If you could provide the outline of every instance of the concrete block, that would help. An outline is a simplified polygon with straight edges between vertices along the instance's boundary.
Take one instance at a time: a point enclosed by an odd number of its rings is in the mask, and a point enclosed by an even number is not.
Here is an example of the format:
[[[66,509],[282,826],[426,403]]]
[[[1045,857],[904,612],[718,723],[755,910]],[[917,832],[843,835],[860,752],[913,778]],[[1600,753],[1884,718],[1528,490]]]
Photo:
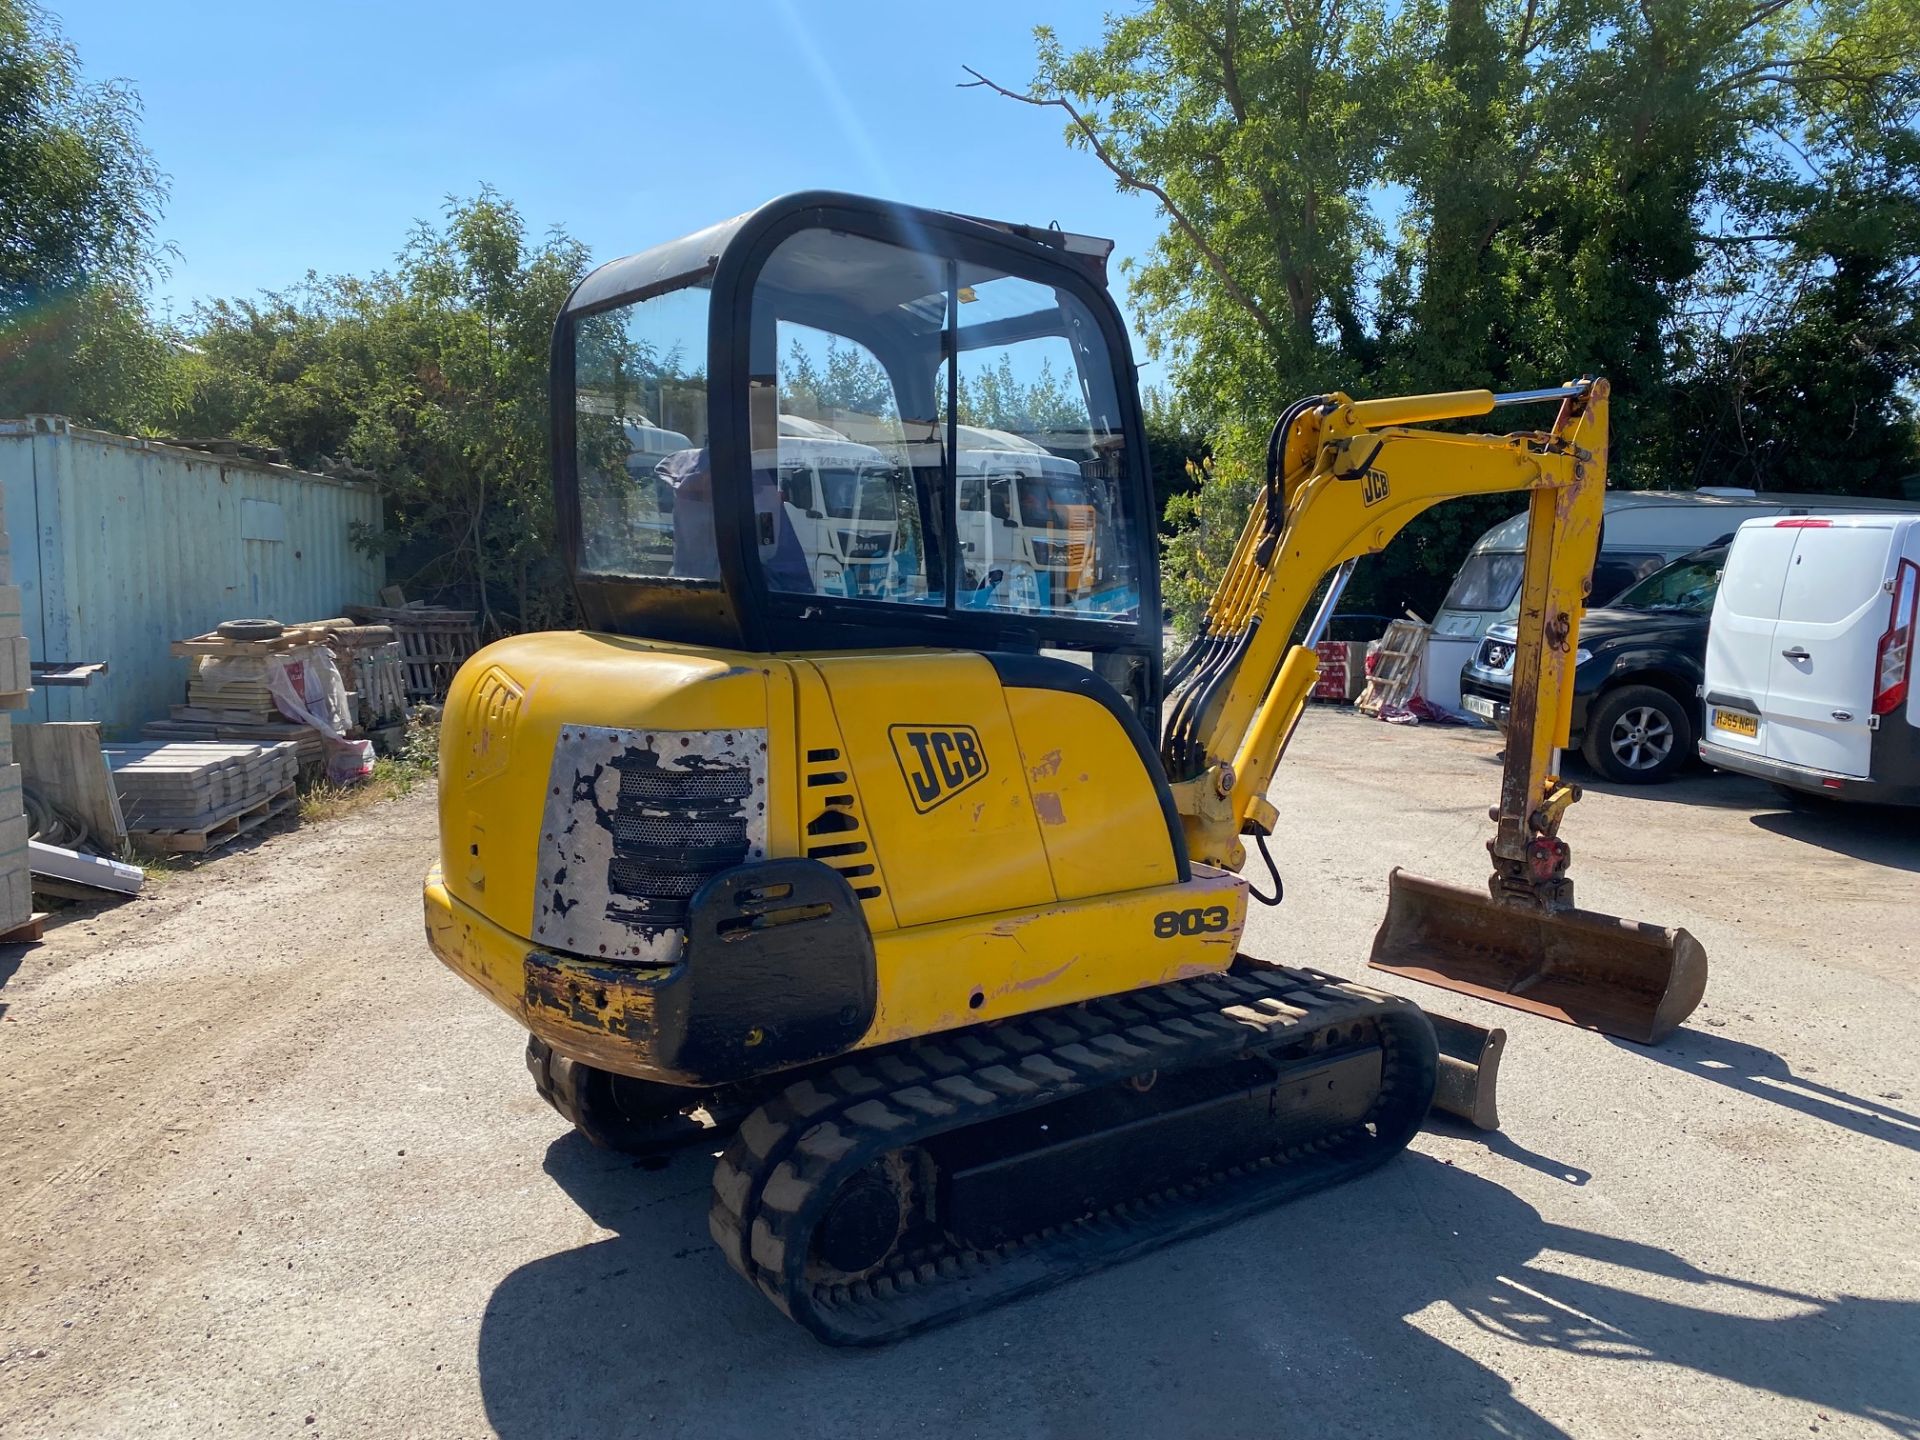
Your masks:
[[[23,695],[32,688],[29,642],[25,636],[0,636],[0,696]],[[23,708],[25,703],[23,698],[19,704],[0,703],[0,708],[13,709]]]
[[[0,871],[0,934],[26,923],[34,910],[31,868],[23,861],[20,865]]]
[[[29,820],[23,812],[15,815],[0,819],[0,870],[10,864],[16,852],[21,856],[25,856],[29,835]]]
[[[20,587],[11,583],[0,583],[0,635],[19,635],[23,633],[22,616],[22,600]]]
[[[0,764],[14,764],[14,751],[13,715],[0,709]]]
[[[22,795],[22,767],[14,763],[0,765],[0,820],[24,813],[24,803]]]
[[[24,853],[18,863],[0,867],[0,934],[28,923],[33,913],[31,874]]]

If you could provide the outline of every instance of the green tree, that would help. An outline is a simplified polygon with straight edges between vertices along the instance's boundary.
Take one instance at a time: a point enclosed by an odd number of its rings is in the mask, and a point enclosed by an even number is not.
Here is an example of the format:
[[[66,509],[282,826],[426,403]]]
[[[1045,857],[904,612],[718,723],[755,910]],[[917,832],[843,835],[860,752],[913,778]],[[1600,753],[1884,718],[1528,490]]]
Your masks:
[[[1068,55],[1043,28],[1032,91],[995,90],[1064,113],[1069,143],[1095,154],[1122,188],[1154,197],[1167,228],[1130,283],[1152,349],[1171,357],[1181,398],[1214,429],[1209,484],[1245,490],[1262,458],[1265,419],[1294,397],[1337,388],[1358,395],[1468,386],[1529,387],[1583,373],[1606,373],[1615,383],[1614,483],[1684,485],[1700,467],[1674,462],[1713,443],[1702,417],[1734,414],[1750,433],[1762,391],[1841,400],[1897,451],[1915,376],[1908,329],[1866,320],[1912,291],[1911,252],[1891,240],[1913,228],[1915,0],[1790,4],[1780,0],[1412,0],[1392,8],[1332,0],[1157,0],[1110,23],[1100,45]],[[1431,608],[1472,537],[1501,510],[1460,505],[1430,514],[1355,578],[1356,606]],[[1818,378],[1809,367],[1842,328],[1873,355]],[[1197,592],[1206,572],[1182,573],[1193,546],[1170,546],[1169,592]],[[1852,446],[1830,415],[1813,448],[1838,458]],[[1232,535],[1199,538],[1212,567]],[[1765,484],[1785,471],[1750,467]]]
[[[0,416],[53,411],[114,428],[132,428],[149,415],[164,380],[168,346],[149,320],[143,295],[160,262],[153,232],[166,185],[138,134],[139,102],[132,90],[120,82],[85,83],[78,57],[47,14],[25,0],[0,0]]]
[[[1213,453],[1207,426],[1195,417],[1179,395],[1160,387],[1149,387],[1141,397],[1156,515],[1165,531],[1175,528],[1175,511],[1173,500],[1196,493],[1212,461]]]
[[[1051,431],[1085,431],[1088,421],[1086,405],[1053,368],[1050,360],[1043,358],[1029,379],[1022,379],[1009,352],[1002,349],[991,363],[968,363],[964,357],[955,386],[958,422],[1032,436]]]
[[[408,584],[470,595],[491,628],[544,626],[565,621],[569,604],[554,537],[548,458],[548,349],[553,317],[588,264],[584,247],[560,231],[531,243],[516,207],[489,189],[474,198],[448,201],[442,224],[417,226],[389,274],[308,280],[291,292],[203,307],[191,325],[193,351],[182,363],[174,422],[182,428],[277,443],[299,464],[373,476],[386,496],[388,538]],[[659,357],[634,357],[629,373],[659,368]]]
[[[1172,361],[1199,407],[1218,417],[1275,412],[1305,384],[1333,372],[1338,353],[1327,324],[1356,311],[1377,226],[1367,202],[1389,118],[1388,94],[1368,37],[1384,26],[1384,8],[1373,0],[1156,0],[1130,15],[1111,18],[1101,45],[1069,54],[1047,26],[1037,29],[1038,74],[1031,93],[1015,92],[974,73],[977,82],[1026,103],[1057,107],[1068,116],[1067,142],[1096,155],[1122,189],[1154,196],[1168,222],[1146,264],[1130,271],[1133,295],[1146,317],[1149,354]]]

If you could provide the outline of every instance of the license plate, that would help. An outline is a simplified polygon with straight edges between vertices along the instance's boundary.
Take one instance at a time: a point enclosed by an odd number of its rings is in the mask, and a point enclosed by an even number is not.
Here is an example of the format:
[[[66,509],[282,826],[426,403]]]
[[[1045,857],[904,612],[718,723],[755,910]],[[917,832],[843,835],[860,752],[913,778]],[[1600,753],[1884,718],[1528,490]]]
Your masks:
[[[1751,738],[1757,737],[1759,722],[1757,717],[1743,712],[1715,707],[1712,723],[1714,728]]]
[[[1493,700],[1485,697],[1470,694],[1462,697],[1463,706],[1468,712],[1490,720],[1494,718],[1496,713],[1496,705]]]

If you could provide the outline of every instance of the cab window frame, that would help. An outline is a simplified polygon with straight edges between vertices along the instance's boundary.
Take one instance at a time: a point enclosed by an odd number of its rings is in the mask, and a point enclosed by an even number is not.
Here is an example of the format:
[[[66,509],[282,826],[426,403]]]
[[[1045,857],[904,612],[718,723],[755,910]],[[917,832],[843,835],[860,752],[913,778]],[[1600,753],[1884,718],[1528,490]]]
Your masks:
[[[963,608],[954,587],[959,537],[944,515],[938,524],[941,605],[908,605],[884,599],[784,592],[769,585],[750,534],[744,534],[736,503],[723,504],[714,518],[726,587],[744,598],[742,624],[756,634],[756,649],[928,643],[955,648],[1033,650],[1045,646],[1145,654],[1156,675],[1161,619],[1153,512],[1143,426],[1130,376],[1131,350],[1112,298],[1103,286],[1079,273],[1070,257],[1013,236],[924,214],[915,217],[917,229],[939,232],[932,244],[947,267],[977,265],[1069,293],[1093,323],[1108,366],[1115,431],[1125,438],[1124,481],[1139,602],[1132,621]],[[760,275],[782,242],[807,230],[826,230],[916,250],[901,218],[822,205],[769,218],[736,236],[721,256],[713,278],[709,368],[709,441],[715,473],[748,475],[752,450],[748,407],[755,291]],[[1009,339],[1026,317],[960,329],[952,284],[938,346],[950,391],[955,381],[954,351],[979,347],[993,337],[980,331],[1005,326]],[[812,326],[864,345],[888,369],[901,405],[893,349],[874,333],[862,334],[804,308],[774,317]],[[953,396],[947,395],[941,495],[957,497]],[[929,587],[936,553],[928,546]],[[1103,377],[1089,374],[1085,382],[1098,387]]]

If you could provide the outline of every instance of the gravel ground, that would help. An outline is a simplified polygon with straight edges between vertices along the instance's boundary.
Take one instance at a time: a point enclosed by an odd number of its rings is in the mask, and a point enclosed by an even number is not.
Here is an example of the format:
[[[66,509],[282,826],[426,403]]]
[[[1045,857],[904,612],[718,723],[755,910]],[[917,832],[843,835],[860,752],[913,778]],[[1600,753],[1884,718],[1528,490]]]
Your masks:
[[[1510,1029],[1500,1136],[1437,1128],[1374,1176],[990,1315],[877,1353],[833,1353],[801,1335],[727,1269],[705,1235],[707,1164],[692,1155],[652,1172],[572,1138],[531,1092],[517,1028],[431,959],[422,940],[416,886],[432,850],[432,802],[422,795],[264,842],[156,886],[149,899],[60,925],[38,948],[0,951],[0,1436],[941,1435],[1012,1437],[1920,1435],[1920,995],[1915,979],[1920,828],[1909,818],[1783,810],[1764,786],[1705,775],[1650,792],[1592,791],[1567,823],[1583,904],[1694,930],[1714,964],[1706,1003],[1682,1035],[1653,1052],[1389,979],[1434,1008]],[[1277,786],[1288,903],[1255,916],[1249,951],[1358,975],[1392,864],[1478,886],[1496,769],[1490,736],[1461,730],[1401,729],[1314,711]]]

